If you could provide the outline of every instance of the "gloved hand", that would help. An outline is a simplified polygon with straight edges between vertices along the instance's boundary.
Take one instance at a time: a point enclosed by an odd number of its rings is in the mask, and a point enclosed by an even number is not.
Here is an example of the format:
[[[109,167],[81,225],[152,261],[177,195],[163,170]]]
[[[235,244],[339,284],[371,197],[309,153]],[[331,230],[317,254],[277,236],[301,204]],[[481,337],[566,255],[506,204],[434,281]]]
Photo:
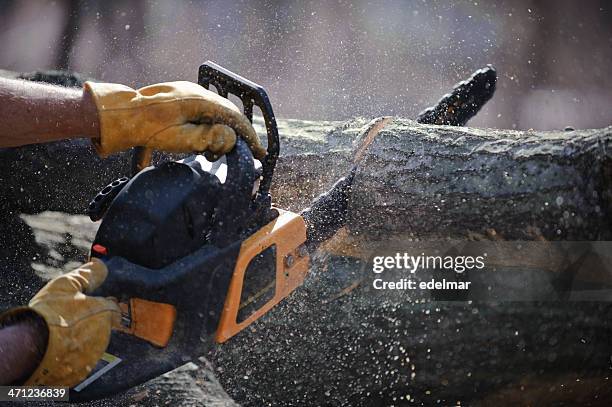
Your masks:
[[[108,346],[112,329],[121,325],[121,310],[114,299],[88,296],[84,293],[93,291],[105,280],[108,272],[103,262],[94,258],[91,261],[68,273],[53,279],[34,296],[27,307],[17,308],[1,316],[0,320],[14,318],[16,314],[34,311],[45,320],[48,330],[48,341],[44,355],[40,363],[25,385],[51,385],[74,386],[88,376]]]
[[[104,157],[110,154],[136,146],[141,146],[156,150],[171,152],[198,152],[209,151],[218,156],[230,151],[234,146],[237,134],[246,140],[256,158],[263,158],[266,152],[250,122],[231,101],[194,83],[182,81],[151,85],[137,90],[118,84],[86,82],[84,88],[93,98],[97,107],[100,125],[100,138],[93,141],[98,154]]]

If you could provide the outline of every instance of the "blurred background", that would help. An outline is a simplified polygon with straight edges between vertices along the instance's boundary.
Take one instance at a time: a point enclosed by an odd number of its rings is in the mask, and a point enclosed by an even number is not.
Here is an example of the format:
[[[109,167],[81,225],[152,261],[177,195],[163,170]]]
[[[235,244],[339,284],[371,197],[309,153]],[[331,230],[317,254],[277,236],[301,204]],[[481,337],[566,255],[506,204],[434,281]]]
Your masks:
[[[0,68],[23,72],[47,69],[69,69],[103,81],[126,83],[132,87],[170,80],[196,80],[198,65],[208,58],[266,87],[278,116],[288,118],[341,120],[357,116],[397,115],[410,118],[437,101],[452,85],[486,64],[494,64],[499,74],[497,95],[469,125],[481,127],[551,129],[600,127],[612,124],[612,2],[603,0],[445,1],[281,1],[257,0],[235,1],[138,0],[130,1],[104,0],[0,0]]]

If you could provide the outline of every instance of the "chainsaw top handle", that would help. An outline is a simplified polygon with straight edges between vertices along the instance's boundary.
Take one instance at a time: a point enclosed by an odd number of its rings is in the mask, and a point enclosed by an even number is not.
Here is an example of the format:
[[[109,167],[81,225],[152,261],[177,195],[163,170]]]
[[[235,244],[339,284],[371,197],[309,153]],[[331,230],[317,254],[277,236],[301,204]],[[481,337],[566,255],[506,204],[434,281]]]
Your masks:
[[[271,104],[268,96],[264,88],[257,84],[230,71],[210,61],[208,61],[201,65],[199,69],[198,84],[207,89],[212,85],[216,88],[219,95],[228,99],[229,94],[234,95],[240,99],[243,105],[245,115],[252,123],[253,117],[253,106],[259,107],[263,115],[266,127],[267,135],[267,154],[262,163],[263,170],[261,184],[260,182],[259,193],[265,196],[269,191],[275,166],[279,155],[280,147],[279,137],[277,125]]]
[[[262,178],[259,188],[259,194],[264,195],[269,193],[271,183],[280,148],[279,136],[275,116],[268,95],[263,87],[226,69],[208,60],[199,67],[198,84],[208,90],[211,84],[216,88],[219,95],[226,98],[232,93],[242,101],[245,116],[252,122],[253,118],[253,106],[259,107],[263,115],[267,133],[267,153],[262,163]],[[132,171],[133,175],[151,164],[152,151],[143,147],[134,147],[132,159]]]

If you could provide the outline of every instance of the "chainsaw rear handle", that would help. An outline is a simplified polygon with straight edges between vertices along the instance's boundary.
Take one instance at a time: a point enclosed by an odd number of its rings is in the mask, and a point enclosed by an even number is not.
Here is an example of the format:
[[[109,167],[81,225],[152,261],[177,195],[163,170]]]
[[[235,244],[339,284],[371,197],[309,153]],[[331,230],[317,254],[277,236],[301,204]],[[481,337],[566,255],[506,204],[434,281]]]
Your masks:
[[[260,194],[264,195],[269,192],[275,166],[279,155],[280,145],[277,125],[271,104],[268,96],[264,88],[259,85],[220,66],[210,61],[208,61],[201,65],[199,69],[198,84],[207,89],[212,85],[216,88],[219,95],[226,98],[232,93],[242,101],[245,116],[252,122],[253,118],[253,106],[259,107],[263,115],[266,127],[267,135],[267,154],[262,163],[263,170],[262,179],[259,189]]]

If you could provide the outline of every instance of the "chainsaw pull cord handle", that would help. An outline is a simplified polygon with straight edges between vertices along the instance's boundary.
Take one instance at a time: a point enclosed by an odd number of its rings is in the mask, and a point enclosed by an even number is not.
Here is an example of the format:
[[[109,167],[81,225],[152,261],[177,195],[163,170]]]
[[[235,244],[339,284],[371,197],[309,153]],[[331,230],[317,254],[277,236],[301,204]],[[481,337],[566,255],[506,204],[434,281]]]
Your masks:
[[[226,98],[231,94],[239,98],[243,105],[243,111],[248,120],[253,122],[253,106],[259,107],[263,115],[267,134],[267,153],[262,162],[262,178],[258,191],[260,195],[268,195],[280,148],[279,135],[274,113],[266,91],[263,87],[212,62],[208,61],[201,65],[199,69],[198,84],[207,89],[212,85],[216,88],[219,95]]]

